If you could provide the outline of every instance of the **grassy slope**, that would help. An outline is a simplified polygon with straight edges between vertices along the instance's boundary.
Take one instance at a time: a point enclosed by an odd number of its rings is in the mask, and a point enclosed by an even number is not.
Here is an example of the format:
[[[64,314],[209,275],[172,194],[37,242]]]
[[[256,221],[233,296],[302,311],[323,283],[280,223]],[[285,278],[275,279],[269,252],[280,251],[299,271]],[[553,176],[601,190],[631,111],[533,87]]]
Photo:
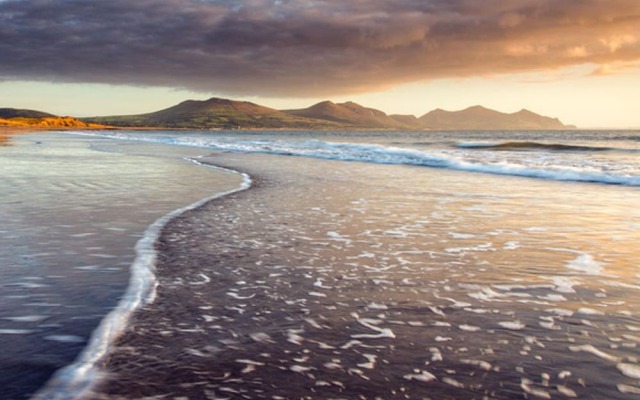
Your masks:
[[[37,118],[18,117],[6,119],[0,118],[0,126],[4,126],[16,128],[89,128],[93,129],[108,128],[108,126],[98,124],[88,123],[72,117],[51,117]]]
[[[341,103],[337,104],[329,101],[325,101],[316,104],[304,109],[288,110],[283,112],[291,115],[308,118],[331,121],[347,127],[371,129],[416,129],[420,127],[409,118],[394,118],[381,111],[375,109],[364,107],[352,102]]]
[[[85,120],[93,122],[117,126],[178,128],[193,129],[292,129],[296,128],[313,129],[323,129],[338,128],[339,125],[330,121],[318,120],[290,115],[280,111],[252,103],[213,98],[205,101],[199,101],[189,100],[172,107],[152,113],[126,116],[97,117]]]

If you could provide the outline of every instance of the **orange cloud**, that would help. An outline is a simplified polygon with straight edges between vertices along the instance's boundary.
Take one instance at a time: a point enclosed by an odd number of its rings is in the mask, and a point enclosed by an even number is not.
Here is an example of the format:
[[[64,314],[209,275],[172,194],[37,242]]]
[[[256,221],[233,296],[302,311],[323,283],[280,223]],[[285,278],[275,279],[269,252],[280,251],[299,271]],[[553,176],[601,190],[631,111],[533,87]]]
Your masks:
[[[548,44],[535,44],[525,43],[523,44],[511,44],[506,47],[506,53],[510,55],[517,56],[540,56],[546,54],[548,51]]]
[[[522,24],[527,17],[519,13],[513,12],[512,13],[508,13],[500,17],[498,22],[500,26],[508,28],[512,28]]]
[[[640,69],[640,62],[635,62],[621,62],[602,64],[593,70],[592,75],[597,76],[602,76],[613,75],[623,73],[633,69]]]
[[[601,43],[605,45],[611,52],[615,52],[624,46],[629,45],[633,45],[638,43],[638,38],[636,35],[629,33],[620,33],[622,34],[617,34],[604,39],[600,39]]]
[[[585,46],[577,46],[567,49],[566,54],[571,58],[584,58],[589,56],[589,53]]]
[[[615,73],[613,66],[640,61],[640,2],[636,0],[588,0],[572,1],[538,0],[355,0],[347,2],[330,1],[218,0],[117,0],[89,2],[84,0],[46,1],[26,0],[0,0],[0,78],[165,86],[238,95],[295,96],[330,96],[380,89],[403,83],[439,78],[514,73],[587,64]]]

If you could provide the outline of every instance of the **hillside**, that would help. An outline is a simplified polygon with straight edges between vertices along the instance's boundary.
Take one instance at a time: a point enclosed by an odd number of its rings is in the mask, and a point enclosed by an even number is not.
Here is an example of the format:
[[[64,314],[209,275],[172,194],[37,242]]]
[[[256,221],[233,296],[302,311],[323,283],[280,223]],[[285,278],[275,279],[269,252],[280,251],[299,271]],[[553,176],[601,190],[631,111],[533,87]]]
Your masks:
[[[323,101],[305,109],[285,110],[285,113],[301,117],[332,121],[347,127],[375,129],[414,129],[419,126],[413,125],[410,116],[404,119],[400,116],[393,118],[381,111],[371,108],[364,107],[353,102],[348,102],[337,104],[330,101]]]
[[[126,116],[97,117],[84,120],[91,122],[116,126],[139,127],[154,127],[184,129],[291,129],[297,128],[314,129],[326,129],[339,127],[340,126],[330,121],[300,117],[249,102],[245,102],[216,98],[212,98],[204,101],[188,100],[175,106],[152,113]]]
[[[422,116],[418,119],[421,127],[425,129],[438,130],[513,130],[517,129],[524,130],[556,130],[573,128],[563,124],[556,118],[545,117],[524,109],[515,113],[508,114],[485,108],[481,106],[475,106],[459,111],[447,111],[439,109],[434,110]]]
[[[418,118],[412,115],[389,115],[379,110],[362,106],[353,102],[337,103],[324,101],[303,109],[285,110],[277,110],[249,102],[217,98],[212,98],[204,101],[188,100],[171,107],[158,111],[145,114],[84,118],[80,120],[73,117],[61,117],[39,111],[8,108],[0,108],[0,126],[21,128],[66,129],[135,128],[180,129],[280,129],[329,130],[352,129],[401,130],[559,130],[576,128],[564,124],[557,119],[540,115],[524,109],[514,113],[504,113],[478,106],[474,106],[460,111],[433,110]]]
[[[419,129],[421,128],[419,119],[413,115],[406,115],[392,114],[394,115],[389,115],[390,118],[402,124],[402,125],[407,127],[407,129]]]
[[[25,109],[5,108],[0,108],[0,119],[25,118],[35,118],[56,117],[55,115],[39,111]]]
[[[73,117],[60,117],[45,113],[41,113],[41,114],[52,115],[47,117],[18,117],[0,118],[0,127],[21,128],[54,129],[105,129],[110,127],[103,125],[85,122]],[[40,114],[39,110],[35,112]]]

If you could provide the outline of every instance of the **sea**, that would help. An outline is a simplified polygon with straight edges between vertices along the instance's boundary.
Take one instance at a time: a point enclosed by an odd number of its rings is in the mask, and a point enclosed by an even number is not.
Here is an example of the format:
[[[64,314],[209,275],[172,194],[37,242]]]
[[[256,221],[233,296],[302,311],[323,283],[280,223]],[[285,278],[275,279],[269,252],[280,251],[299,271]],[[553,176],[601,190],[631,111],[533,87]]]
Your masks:
[[[196,399],[244,398],[295,399],[456,399],[569,398],[636,399],[640,391],[640,130],[562,131],[209,131],[118,131],[46,132],[1,136],[0,163],[0,399],[147,398]]]

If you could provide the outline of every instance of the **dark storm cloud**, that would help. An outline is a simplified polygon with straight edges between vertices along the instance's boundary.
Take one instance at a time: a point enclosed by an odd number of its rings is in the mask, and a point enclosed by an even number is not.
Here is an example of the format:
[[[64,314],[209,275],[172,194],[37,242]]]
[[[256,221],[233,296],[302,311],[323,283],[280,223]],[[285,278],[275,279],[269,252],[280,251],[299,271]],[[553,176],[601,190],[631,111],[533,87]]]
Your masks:
[[[401,83],[435,78],[518,72],[580,64],[593,64],[594,72],[603,73],[636,63],[640,58],[640,3],[636,0],[470,0],[392,1],[372,0],[330,1],[114,0],[0,0],[0,78],[5,79],[29,79],[71,82],[90,82],[171,86],[206,91],[277,96],[315,96],[374,90]]]

